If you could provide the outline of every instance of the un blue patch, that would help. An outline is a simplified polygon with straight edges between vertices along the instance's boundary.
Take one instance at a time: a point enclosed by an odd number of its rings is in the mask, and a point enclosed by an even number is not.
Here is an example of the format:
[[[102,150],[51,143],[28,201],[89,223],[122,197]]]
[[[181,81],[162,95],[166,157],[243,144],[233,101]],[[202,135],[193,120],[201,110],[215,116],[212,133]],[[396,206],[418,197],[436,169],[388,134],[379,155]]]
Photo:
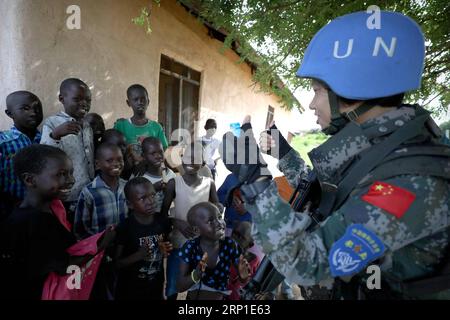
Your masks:
[[[373,233],[360,224],[353,224],[348,227],[343,237],[333,244],[328,258],[332,275],[335,277],[342,276],[347,276],[355,274],[362,270],[371,262],[382,256],[385,251],[385,247],[382,241]]]

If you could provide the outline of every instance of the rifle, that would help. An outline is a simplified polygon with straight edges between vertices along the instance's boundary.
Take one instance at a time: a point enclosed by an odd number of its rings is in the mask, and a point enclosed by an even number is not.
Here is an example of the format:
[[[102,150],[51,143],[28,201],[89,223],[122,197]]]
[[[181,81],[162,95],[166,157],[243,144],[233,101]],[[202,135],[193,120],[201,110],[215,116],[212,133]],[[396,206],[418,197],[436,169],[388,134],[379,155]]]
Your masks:
[[[285,277],[278,272],[266,255],[264,257],[250,282],[243,288],[240,291],[241,300],[254,300],[256,294],[262,292],[271,292],[275,290]],[[319,220],[316,216],[315,210],[312,210],[313,207],[317,208],[319,200],[316,192],[319,187],[316,172],[312,170],[307,177],[302,179],[297,186],[290,199],[289,203],[294,210],[298,212],[304,211],[308,211],[315,224],[314,225],[318,224]]]

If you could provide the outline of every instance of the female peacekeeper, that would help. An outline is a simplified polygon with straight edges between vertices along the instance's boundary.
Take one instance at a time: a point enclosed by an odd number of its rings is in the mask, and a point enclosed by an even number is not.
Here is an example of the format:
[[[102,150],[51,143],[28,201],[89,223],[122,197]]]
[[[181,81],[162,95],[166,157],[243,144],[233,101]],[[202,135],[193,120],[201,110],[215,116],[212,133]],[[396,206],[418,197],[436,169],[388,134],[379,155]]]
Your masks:
[[[297,75],[304,78],[311,78],[315,95],[310,106],[317,116],[323,131],[331,136],[326,142],[309,153],[320,188],[320,203],[315,210],[296,212],[279,197],[276,186],[262,161],[237,163],[238,152],[247,152],[256,146],[249,119],[243,124],[240,138],[225,134],[223,144],[235,143],[235,148],[222,148],[224,161],[228,169],[239,176],[248,211],[252,213],[254,238],[277,269],[288,281],[305,287],[328,283],[334,283],[334,298],[378,298],[450,298],[450,271],[445,272],[443,265],[447,262],[450,232],[450,148],[439,143],[440,132],[427,111],[417,105],[402,104],[404,92],[420,88],[424,58],[424,38],[420,28],[412,19],[399,13],[380,11],[380,28],[371,28],[367,22],[369,15],[365,12],[352,13],[333,20],[316,34],[308,46]],[[273,125],[269,133],[262,133],[260,142],[262,150],[278,157],[280,168],[294,187],[309,174],[309,170],[297,152],[293,150]],[[373,262],[381,271],[381,290],[379,280],[368,281],[374,269],[366,269]],[[312,225],[314,215],[322,220],[318,225]]]

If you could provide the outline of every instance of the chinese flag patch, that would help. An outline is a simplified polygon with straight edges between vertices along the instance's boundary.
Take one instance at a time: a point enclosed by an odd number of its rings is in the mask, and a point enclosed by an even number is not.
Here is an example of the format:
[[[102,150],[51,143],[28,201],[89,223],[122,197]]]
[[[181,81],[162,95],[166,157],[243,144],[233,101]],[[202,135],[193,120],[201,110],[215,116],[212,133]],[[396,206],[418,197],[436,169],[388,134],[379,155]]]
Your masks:
[[[408,209],[415,199],[416,195],[408,190],[389,184],[382,182],[375,181],[371,186],[367,193],[362,196],[363,200],[388,212],[393,215],[397,218],[400,219]]]

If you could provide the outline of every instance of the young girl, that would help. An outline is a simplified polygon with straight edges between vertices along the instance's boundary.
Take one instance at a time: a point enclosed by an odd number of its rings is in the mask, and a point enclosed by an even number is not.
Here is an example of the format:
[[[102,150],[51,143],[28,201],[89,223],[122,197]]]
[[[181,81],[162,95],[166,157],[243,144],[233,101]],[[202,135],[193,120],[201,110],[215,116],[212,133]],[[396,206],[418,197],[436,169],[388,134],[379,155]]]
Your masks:
[[[164,240],[167,236],[170,226],[166,217],[156,213],[155,208],[155,191],[150,181],[142,177],[137,177],[129,181],[124,188],[131,215],[117,228],[117,240],[116,265],[119,270],[116,294],[116,300],[160,300],[164,298],[163,293],[164,279],[163,258],[172,248],[170,243]]]
[[[147,179],[152,183],[156,193],[155,197],[156,205],[156,212],[161,212],[161,210],[167,183],[172,179],[176,177],[175,173],[170,169],[163,167],[164,161],[164,153],[162,143],[158,138],[152,137],[146,137],[142,143],[142,154],[144,161],[139,167],[136,173],[136,176],[142,176]]]
[[[61,275],[66,275],[67,267],[71,265],[83,266],[92,256],[71,256],[65,251],[77,242],[71,231],[60,200],[65,200],[69,195],[74,182],[72,163],[64,151],[55,147],[43,145],[33,145],[18,152],[14,160],[14,169],[17,176],[22,180],[26,187],[26,196],[21,204],[12,214],[7,222],[6,237],[8,251],[10,256],[10,272],[7,277],[11,281],[10,286],[6,285],[9,298],[30,299],[36,300],[41,299],[45,282],[51,272]],[[108,229],[98,243],[97,252],[101,251],[113,240],[114,232]],[[59,205],[55,205],[56,200],[58,201]]]
[[[189,209],[197,203],[209,201],[219,205],[223,208],[219,203],[214,182],[211,178],[200,176],[198,172],[204,162],[203,153],[203,148],[200,143],[196,142],[187,147],[182,158],[184,174],[173,179],[168,182],[161,213],[167,217],[171,203],[174,202],[174,207],[171,211],[170,217],[173,225],[173,230],[170,236],[171,241],[174,247],[174,252],[168,257],[168,269],[166,294],[169,299],[175,299],[177,294],[176,285],[177,274],[179,269],[178,249],[182,247],[187,240],[195,236],[195,234],[187,221],[187,214]]]
[[[188,220],[195,234],[199,235],[197,238],[187,241],[182,248],[178,255],[181,259],[180,268],[177,284],[178,292],[188,290],[187,300],[222,300],[231,293],[227,288],[230,278],[230,269],[234,266],[238,271],[237,275],[241,282],[245,282],[249,279],[250,267],[248,262],[241,253],[241,250],[235,241],[225,236],[225,230],[223,220],[219,220],[219,211],[216,206],[208,202],[203,202],[193,206],[188,213]]]

